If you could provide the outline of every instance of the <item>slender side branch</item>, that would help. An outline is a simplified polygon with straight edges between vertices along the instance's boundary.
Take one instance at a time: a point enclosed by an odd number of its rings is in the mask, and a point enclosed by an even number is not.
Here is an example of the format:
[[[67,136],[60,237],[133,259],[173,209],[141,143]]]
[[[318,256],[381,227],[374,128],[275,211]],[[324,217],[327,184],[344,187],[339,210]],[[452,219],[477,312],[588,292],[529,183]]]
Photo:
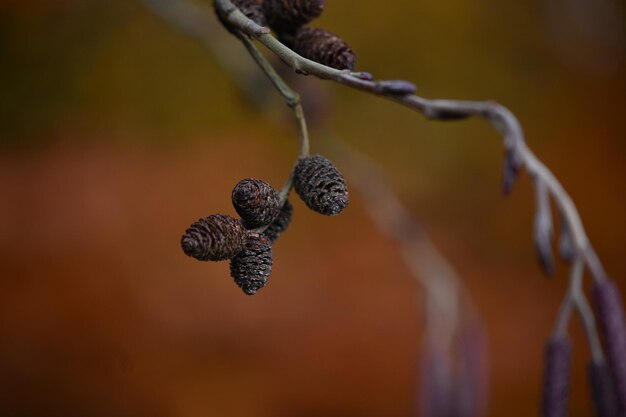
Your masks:
[[[319,78],[329,80],[375,95],[391,100],[419,112],[429,119],[440,120],[452,120],[473,116],[482,118],[490,122],[504,138],[505,147],[514,153],[531,177],[543,182],[554,199],[571,233],[575,252],[581,253],[596,282],[606,280],[606,274],[589,241],[576,208],[570,197],[549,169],[534,155],[525,142],[523,132],[517,118],[504,106],[492,101],[475,101],[433,100],[410,94],[404,95],[392,94],[380,86],[381,81],[374,81],[360,73],[354,73],[347,70],[337,70],[302,57],[281,43],[268,31],[264,32],[253,27],[254,23],[232,5],[231,0],[215,0],[215,6],[230,13],[227,21],[260,42],[298,73],[315,75]]]
[[[567,327],[571,319],[572,312],[576,309],[585,330],[592,357],[595,363],[602,363],[604,360],[604,354],[601,345],[594,317],[593,312],[584,294],[582,286],[584,267],[584,260],[582,256],[577,256],[572,266],[568,290],[561,305],[557,318],[556,326],[553,333],[555,337],[563,337],[567,332]]]
[[[241,36],[241,40],[251,56],[268,77],[272,83],[284,98],[288,106],[293,109],[299,125],[300,143],[300,150],[299,154],[300,158],[308,156],[309,152],[309,141],[307,125],[303,110],[301,105],[300,96],[297,92],[291,89],[268,61],[258,50],[250,40],[244,36]]]

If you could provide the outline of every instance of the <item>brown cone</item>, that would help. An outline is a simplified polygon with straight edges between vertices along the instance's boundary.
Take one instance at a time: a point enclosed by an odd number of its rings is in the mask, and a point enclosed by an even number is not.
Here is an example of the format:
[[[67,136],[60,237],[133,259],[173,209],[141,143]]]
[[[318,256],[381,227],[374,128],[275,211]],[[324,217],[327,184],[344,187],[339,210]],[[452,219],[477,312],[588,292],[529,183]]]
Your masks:
[[[354,52],[346,42],[337,36],[322,29],[305,27],[300,29],[293,40],[292,48],[295,52],[304,57],[339,70],[353,70],[356,62],[356,56]]]
[[[181,245],[184,252],[189,256],[204,261],[219,261],[231,258],[242,250],[246,242],[246,231],[238,220],[226,215],[215,214],[200,219],[192,224],[181,238]]]

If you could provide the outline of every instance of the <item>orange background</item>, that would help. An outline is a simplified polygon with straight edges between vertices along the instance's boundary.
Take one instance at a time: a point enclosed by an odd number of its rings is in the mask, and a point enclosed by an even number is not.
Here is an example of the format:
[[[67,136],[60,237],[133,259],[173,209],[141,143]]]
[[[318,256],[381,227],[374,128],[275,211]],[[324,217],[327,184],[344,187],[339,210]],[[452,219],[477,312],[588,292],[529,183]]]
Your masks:
[[[295,221],[275,246],[273,274],[269,286],[254,297],[245,297],[229,278],[227,263],[203,264],[183,255],[179,238],[190,222],[209,213],[235,214],[229,202],[231,187],[243,177],[259,177],[281,187],[296,154],[294,122],[271,90],[263,112],[252,106],[214,56],[136,3],[124,1],[4,1],[0,7],[0,393],[0,416],[411,416],[414,412],[418,350],[423,328],[420,297],[395,245],[377,231],[355,191],[349,209],[334,219],[316,215],[294,198]],[[410,78],[426,98],[495,99],[514,111],[523,124],[529,144],[557,175],[577,203],[588,233],[608,272],[626,289],[624,254],[626,223],[625,157],[626,59],[623,5],[588,1],[588,10],[571,10],[558,2],[452,0],[444,2],[329,2],[319,24],[343,36],[358,53],[358,68],[382,78]],[[534,203],[528,178],[524,175],[507,200],[500,195],[501,140],[484,121],[431,122],[397,105],[331,85],[324,124],[384,167],[397,191],[460,273],[475,300],[488,328],[491,369],[490,416],[538,416],[542,353],[566,285],[567,267],[560,263],[554,280],[544,280],[535,262],[531,236]],[[575,342],[571,417],[592,414],[585,377],[589,353],[578,320],[570,328]],[[327,84],[313,79],[314,90]],[[321,151],[313,135],[312,151]]]

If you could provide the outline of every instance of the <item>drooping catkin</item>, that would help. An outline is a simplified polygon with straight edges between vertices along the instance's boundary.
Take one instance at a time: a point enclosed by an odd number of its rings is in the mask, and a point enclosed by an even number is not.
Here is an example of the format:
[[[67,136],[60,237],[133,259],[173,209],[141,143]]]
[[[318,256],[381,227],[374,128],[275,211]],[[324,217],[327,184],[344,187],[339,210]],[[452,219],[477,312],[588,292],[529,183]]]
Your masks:
[[[278,192],[269,184],[261,180],[251,178],[247,178],[240,181],[234,188],[231,196],[233,205],[238,214],[241,216],[244,227],[248,229],[254,229],[272,223],[280,213],[280,198]]]
[[[236,284],[248,295],[255,295],[257,291],[265,286],[269,278],[272,267],[272,249],[271,244],[265,236],[257,234],[250,234],[244,249],[231,259],[230,266],[230,274],[234,279]]]
[[[261,3],[257,0],[231,0],[232,3],[247,17],[256,23],[261,26],[268,26],[263,12]],[[225,16],[222,15],[221,11],[218,7],[214,7],[217,17],[224,27],[235,35],[237,32],[228,22]]]
[[[293,207],[290,202],[286,200],[279,214],[273,222],[267,228],[263,233],[272,243],[276,241],[281,234],[286,230],[290,223],[292,218],[293,212]]]
[[[451,365],[443,352],[423,347],[421,352],[419,374],[419,415],[423,417],[443,417],[454,416],[455,401],[454,396],[451,377]]]
[[[264,0],[262,8],[268,23],[271,28],[279,34],[295,33],[301,26],[305,25],[321,15],[324,9],[324,0]]]
[[[341,38],[323,29],[304,27],[299,29],[294,38],[291,46],[294,51],[304,57],[339,70],[353,70],[356,63],[356,55],[350,46]]]
[[[571,367],[571,356],[572,348],[571,341],[566,336],[554,336],[548,342],[545,349],[543,381],[542,392],[542,403],[541,405],[543,417],[566,417],[568,414],[568,402],[570,391]]]
[[[593,289],[593,295],[597,308],[597,316],[606,349],[608,364],[613,375],[617,396],[620,401],[620,410],[626,413],[626,323],[623,305],[621,297],[615,283],[611,280],[606,279],[595,283]]]
[[[342,175],[332,162],[326,158],[320,155],[316,155],[302,158],[298,161],[294,169],[294,187],[297,193],[307,206],[318,213],[330,216],[339,214],[342,210],[346,208],[349,202],[347,185]]]
[[[592,361],[588,367],[588,376],[593,402],[597,417],[619,417],[619,407],[615,391],[615,387],[611,373],[607,363],[603,361],[599,363]]]
[[[181,245],[184,253],[191,257],[204,261],[219,261],[231,258],[242,250],[246,242],[246,232],[240,221],[229,216],[218,214],[214,214],[197,220],[189,227],[181,239]]]
[[[489,379],[488,350],[485,331],[479,322],[470,321],[459,328],[455,343],[454,360],[456,370],[454,380],[454,417],[476,417],[486,415]]]

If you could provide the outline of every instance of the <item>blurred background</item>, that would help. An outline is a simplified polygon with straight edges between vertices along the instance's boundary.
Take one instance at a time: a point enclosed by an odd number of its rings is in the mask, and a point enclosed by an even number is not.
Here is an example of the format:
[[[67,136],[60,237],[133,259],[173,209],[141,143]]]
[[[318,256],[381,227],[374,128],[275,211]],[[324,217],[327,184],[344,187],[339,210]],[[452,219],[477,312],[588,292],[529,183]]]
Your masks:
[[[295,122],[263,78],[252,79],[268,97],[261,108],[242,93],[240,79],[223,69],[222,59],[145,8],[140,2],[116,0],[4,0],[0,8],[0,416],[415,416],[419,349],[423,331],[422,298],[395,245],[375,228],[358,193],[352,192],[350,208],[336,218],[322,218],[292,197],[296,212],[291,227],[274,248],[274,269],[269,285],[254,297],[245,297],[229,278],[228,263],[200,263],[183,255],[179,238],[191,221],[214,212],[235,215],[230,203],[230,189],[243,177],[259,177],[280,188],[297,156]],[[327,1],[325,14],[315,24],[342,35],[358,54],[357,70],[373,72],[378,78],[404,78],[416,82],[420,94],[430,98],[494,99],[508,106],[520,119],[530,145],[571,193],[601,260],[625,293],[626,130],[623,121],[626,104],[626,17],[623,3],[615,0],[544,0],[536,1],[456,0],[383,3]],[[545,280],[536,264],[532,242],[533,192],[524,175],[509,199],[500,192],[502,145],[497,133],[483,121],[433,122],[389,102],[313,79],[306,86],[312,95],[324,89],[331,101],[315,109],[320,123],[383,166],[394,188],[462,276],[482,316],[489,336],[491,390],[487,415],[538,416],[543,350],[566,286],[567,266],[559,263],[555,280]],[[592,415],[585,373],[589,352],[578,320],[569,328],[575,341],[571,416]],[[241,52],[241,47],[216,27],[211,38],[226,51]],[[312,152],[322,151],[313,135]]]

